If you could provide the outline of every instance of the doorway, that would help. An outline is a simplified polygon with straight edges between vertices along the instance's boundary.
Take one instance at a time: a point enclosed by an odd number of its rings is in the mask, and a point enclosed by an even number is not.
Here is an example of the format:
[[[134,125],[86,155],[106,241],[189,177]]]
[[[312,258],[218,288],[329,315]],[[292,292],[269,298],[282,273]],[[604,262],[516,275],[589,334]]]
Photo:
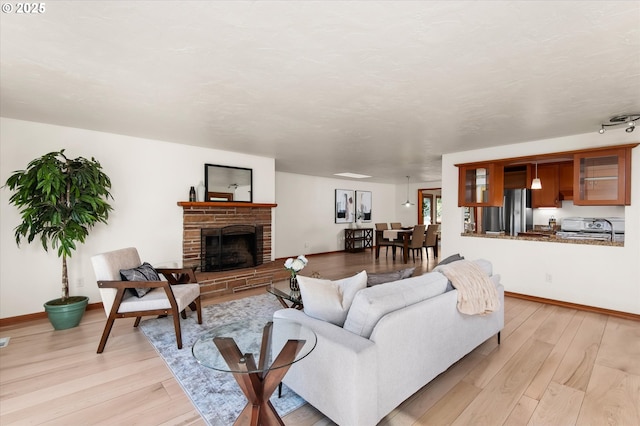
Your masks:
[[[433,224],[441,224],[442,220],[442,207],[441,188],[428,188],[424,189],[418,189],[418,219],[417,223],[426,225]]]

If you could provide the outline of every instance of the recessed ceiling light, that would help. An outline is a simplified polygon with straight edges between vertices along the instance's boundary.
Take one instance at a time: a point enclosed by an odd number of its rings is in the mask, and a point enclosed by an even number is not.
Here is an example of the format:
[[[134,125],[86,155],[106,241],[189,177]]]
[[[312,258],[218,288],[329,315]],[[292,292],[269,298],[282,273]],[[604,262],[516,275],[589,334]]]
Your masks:
[[[342,172],[344,173],[337,173],[333,175],[338,176],[351,178],[360,179],[369,178],[372,176],[360,174],[347,172]]]

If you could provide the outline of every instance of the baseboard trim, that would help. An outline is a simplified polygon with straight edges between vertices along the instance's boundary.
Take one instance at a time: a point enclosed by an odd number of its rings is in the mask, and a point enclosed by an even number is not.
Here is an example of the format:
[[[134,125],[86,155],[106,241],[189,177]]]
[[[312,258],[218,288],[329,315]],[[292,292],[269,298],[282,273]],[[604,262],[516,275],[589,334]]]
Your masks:
[[[3,318],[0,319],[0,327],[10,326],[15,325],[34,320],[45,319],[47,318],[47,312],[39,312],[37,313],[27,314],[13,317]],[[101,301],[97,303],[92,303],[87,305],[86,310],[104,309]]]
[[[319,252],[317,253],[305,254],[305,257],[309,258],[310,257],[320,256],[322,255],[333,254],[342,253],[344,254],[349,253],[344,250],[339,250],[335,251]],[[297,256],[287,256],[289,257],[285,257],[277,258],[274,260],[277,262],[282,262],[286,261],[286,259],[290,258],[294,258]]]
[[[625,319],[640,321],[640,315],[621,311],[611,310],[603,308],[595,307],[550,299],[516,293],[505,291],[505,296],[510,297],[552,305],[568,308],[584,311],[603,314]]]

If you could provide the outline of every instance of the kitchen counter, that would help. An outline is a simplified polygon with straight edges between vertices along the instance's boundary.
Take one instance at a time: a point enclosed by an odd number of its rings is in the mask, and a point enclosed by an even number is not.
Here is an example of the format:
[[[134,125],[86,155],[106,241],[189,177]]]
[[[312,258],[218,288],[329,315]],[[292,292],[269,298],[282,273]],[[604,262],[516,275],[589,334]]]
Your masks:
[[[535,241],[556,243],[605,246],[620,247],[624,247],[624,242],[614,242],[598,240],[582,240],[558,238],[554,235],[549,233],[533,232],[529,232],[521,233],[517,236],[506,235],[502,234],[486,234],[466,233],[462,233],[461,236],[466,237],[499,239],[514,240]]]

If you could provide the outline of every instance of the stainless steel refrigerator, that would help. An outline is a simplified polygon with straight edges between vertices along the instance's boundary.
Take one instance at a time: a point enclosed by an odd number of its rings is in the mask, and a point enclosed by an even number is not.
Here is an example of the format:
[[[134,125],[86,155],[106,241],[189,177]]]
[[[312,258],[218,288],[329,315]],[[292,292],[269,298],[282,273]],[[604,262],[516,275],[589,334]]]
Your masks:
[[[516,235],[520,232],[524,232],[531,229],[533,225],[533,212],[531,206],[531,190],[527,189],[504,189],[503,207],[484,207],[482,213],[482,227],[483,231],[504,231],[506,235]]]

